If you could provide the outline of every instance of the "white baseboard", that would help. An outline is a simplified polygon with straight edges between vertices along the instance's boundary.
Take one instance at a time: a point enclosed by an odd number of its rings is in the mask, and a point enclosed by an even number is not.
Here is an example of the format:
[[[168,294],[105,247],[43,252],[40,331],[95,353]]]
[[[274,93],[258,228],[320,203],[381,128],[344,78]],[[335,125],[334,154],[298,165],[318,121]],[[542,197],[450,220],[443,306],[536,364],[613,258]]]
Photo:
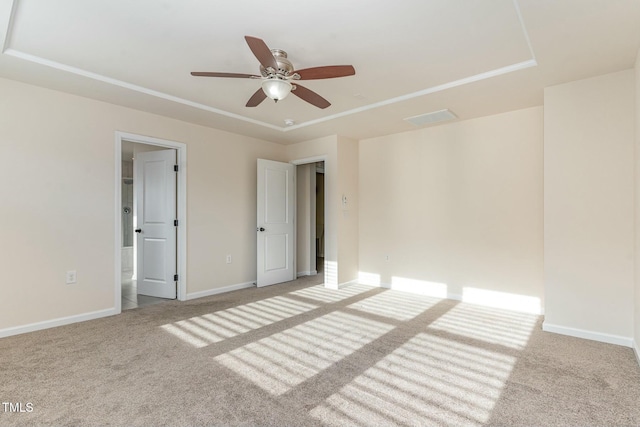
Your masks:
[[[463,301],[462,295],[458,294],[448,293],[445,295],[438,293],[434,293],[427,291],[419,291],[411,290],[406,288],[390,285],[392,284],[380,283],[379,287],[392,290],[396,290],[402,292],[413,293],[419,295],[428,296],[436,298],[447,299],[458,301]]]
[[[51,328],[100,318],[115,315],[120,313],[114,308],[109,308],[111,309],[102,310],[76,315],[54,319],[46,321],[38,322],[20,326],[0,329],[0,338]]]
[[[546,322],[543,322],[542,329],[544,331],[580,338],[623,346],[628,347],[634,347],[633,339],[629,337],[625,337],[603,333],[596,332],[573,328],[550,324]]]
[[[335,285],[329,285],[325,283],[324,286],[325,288],[330,289],[338,290],[347,286],[354,284],[358,284],[360,282],[357,280],[350,280],[352,281],[345,282]]]
[[[305,271],[297,272],[297,277],[307,276],[316,275],[318,274],[316,269],[312,271]]]
[[[338,289],[340,289],[350,285],[357,284],[359,283],[357,279],[353,280],[345,282],[338,284]]]
[[[103,310],[44,321],[10,328],[0,329],[0,338],[61,326],[96,319],[121,313],[114,308]],[[190,300],[203,297],[224,293],[247,288],[255,286],[255,282],[244,283],[187,294],[186,300]]]
[[[640,349],[638,346],[638,342],[634,341],[633,343],[633,347],[638,364],[640,365]]]
[[[220,288],[216,288],[192,293],[188,293],[186,296],[186,300],[190,300],[205,297],[219,294],[233,291],[248,288],[255,286],[255,282],[253,281],[228,286]]]
[[[447,293],[447,299],[449,299],[457,301],[463,301],[463,296],[460,294]]]
[[[501,304],[495,304],[490,297],[485,297],[484,300],[463,297],[463,295],[449,292],[436,284],[436,286],[414,286],[410,283],[390,284],[364,278],[360,277],[359,283],[362,284],[426,296],[436,298],[454,300],[482,306],[538,315],[544,315],[544,308],[539,305],[532,306],[531,304],[518,304],[519,300],[517,295],[512,304],[509,300],[505,301],[501,301]]]

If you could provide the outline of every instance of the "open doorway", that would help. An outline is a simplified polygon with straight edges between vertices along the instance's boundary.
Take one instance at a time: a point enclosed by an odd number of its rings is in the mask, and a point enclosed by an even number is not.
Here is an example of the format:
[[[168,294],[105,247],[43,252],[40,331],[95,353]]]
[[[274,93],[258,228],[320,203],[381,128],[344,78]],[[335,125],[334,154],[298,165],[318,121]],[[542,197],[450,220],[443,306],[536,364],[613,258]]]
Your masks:
[[[117,132],[116,137],[116,259],[115,304],[119,311],[155,304],[171,299],[186,300],[186,234],[186,175],[184,171],[186,156],[185,144]]]
[[[324,160],[306,162],[297,165],[296,170],[297,179],[296,218],[297,222],[296,231],[296,268],[298,277],[323,273],[324,267],[324,209],[325,205],[324,200],[325,196],[324,185]]]
[[[322,189],[317,189],[317,171],[318,165],[323,173],[326,165],[326,155],[297,160],[287,163],[263,159],[257,160],[257,197],[256,248],[257,286],[262,287],[290,281],[296,277],[314,275],[326,272],[324,258],[318,259],[318,247],[320,247],[320,255],[324,256],[326,191],[324,191],[324,179],[321,178]],[[320,228],[317,227],[317,197],[321,198]]]
[[[324,254],[325,222],[324,220],[325,216],[325,189],[324,180],[325,166],[324,161],[315,163],[316,169],[316,192],[315,196],[316,202],[316,210],[315,214],[316,218],[316,232],[315,237],[316,259],[316,272],[323,272],[324,264]]]

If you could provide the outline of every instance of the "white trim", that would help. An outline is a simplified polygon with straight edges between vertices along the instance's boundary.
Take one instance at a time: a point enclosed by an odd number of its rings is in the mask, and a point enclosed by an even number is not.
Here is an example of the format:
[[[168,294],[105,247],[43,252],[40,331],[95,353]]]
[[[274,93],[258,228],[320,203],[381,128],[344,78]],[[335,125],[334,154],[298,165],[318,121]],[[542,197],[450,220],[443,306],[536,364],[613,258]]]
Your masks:
[[[360,107],[312,120],[307,121],[296,125],[281,129],[284,133],[327,121],[346,116],[393,104],[404,101],[454,88],[502,75],[536,66],[537,62],[533,59],[529,60],[492,70],[443,84],[431,87],[415,92],[403,95]]]
[[[518,3],[518,0],[513,0],[515,10],[516,10],[521,28],[529,49],[531,57],[535,62],[536,58],[531,41],[522,16],[521,10]]]
[[[515,10],[525,40],[531,55],[531,59],[457,80],[429,88],[338,113],[313,120],[306,121],[292,126],[278,126],[183,98],[82,69],[17,50],[10,47],[10,41],[13,30],[13,23],[17,0],[13,0],[11,4],[11,11],[4,33],[3,49],[2,53],[31,62],[85,77],[98,81],[117,86],[162,99],[250,123],[270,129],[280,131],[284,133],[342,117],[354,114],[445,90],[467,84],[514,72],[531,67],[537,66],[535,55],[517,0],[513,0]]]
[[[305,164],[309,164],[314,163],[326,161],[328,157],[328,155],[318,155],[320,156],[305,157],[307,158],[298,159],[290,161],[290,163],[296,165],[296,166]]]
[[[2,52],[6,51],[9,45],[11,40],[11,36],[13,32],[13,27],[15,18],[15,14],[17,7],[17,0],[13,0],[9,2],[5,1],[2,5],[3,9],[0,13],[0,17],[4,18],[1,24],[1,28],[5,29],[0,36],[0,44],[2,47]]]
[[[114,219],[115,223],[114,264],[115,273],[114,296],[114,307],[116,314],[120,314],[122,310],[121,306],[122,292],[122,255],[121,251],[122,245],[122,216],[121,212],[122,206],[122,140],[116,131],[115,140],[115,183],[114,192],[115,196],[114,203],[114,208],[115,212]]]
[[[310,276],[317,275],[317,270],[313,270],[311,271],[303,271],[297,272],[297,277]]]
[[[386,289],[395,290],[401,292],[413,293],[413,294],[426,296],[436,298],[453,300],[458,301],[463,301],[463,298],[461,294],[447,293],[446,297],[438,296],[430,294],[425,292],[426,293],[413,292],[404,288],[395,287],[391,284],[387,283],[381,283],[378,285],[372,285]]]
[[[186,296],[186,300],[191,300],[204,297],[215,295],[248,288],[255,287],[255,281],[252,281],[228,286],[220,288],[216,288],[192,293],[188,293]]]
[[[309,236],[309,255],[308,259],[309,263],[309,268],[314,265],[316,265],[316,233],[316,196],[316,175],[315,168],[309,170],[310,186],[306,189],[309,190],[308,196],[310,208],[309,210],[310,224],[308,232]],[[296,165],[296,177],[297,179],[298,166],[309,165],[313,165],[317,162],[324,161],[324,156],[318,156],[309,158],[291,161],[290,164]],[[317,274],[316,270],[311,271],[303,271],[297,272],[297,277],[313,275]],[[298,243],[297,226],[299,220],[298,216],[297,203],[296,201],[296,210],[295,214],[296,222],[296,248]],[[297,255],[297,251],[296,250],[295,261],[296,269],[298,264]],[[296,183],[296,197],[298,192],[297,187],[298,183]]]
[[[463,295],[451,293],[447,292],[446,296],[437,295],[426,292],[415,292],[402,287],[395,287],[391,284],[387,283],[380,283],[368,281],[361,278],[358,282],[369,286],[379,287],[387,289],[427,296],[430,297],[464,302]],[[508,307],[503,309],[508,310],[537,315],[544,315],[544,308],[540,307],[539,311],[537,310],[534,312],[526,310],[522,310],[515,308],[509,309]],[[471,304],[479,305],[485,307],[501,308],[475,302],[468,302]]]
[[[111,309],[102,310],[76,315],[59,318],[15,327],[6,328],[0,330],[0,338],[32,332],[85,321],[106,317],[119,314],[121,310],[114,308],[109,308]]]
[[[341,283],[336,286],[334,285],[327,285],[325,282],[325,288],[330,289],[338,290],[350,285],[357,284],[360,282],[356,279],[354,280],[353,280]]]
[[[316,250],[317,230],[317,173],[315,164],[311,164],[309,167],[309,208],[309,246],[309,268],[317,267],[317,254]],[[317,274],[315,268],[312,272],[313,275]]]
[[[411,93],[399,96],[327,116],[286,127],[274,125],[183,98],[99,74],[30,54],[15,49],[9,48],[4,50],[4,54],[27,61],[74,74],[151,96],[242,121],[285,133],[342,117],[348,116],[370,110],[442,91],[506,74],[537,66],[536,59],[531,59],[435,86]]]
[[[6,48],[3,53],[10,56],[52,68],[74,74],[94,80],[131,90],[140,93],[213,113],[265,127],[270,129],[283,131],[285,128],[226,111],[200,103],[176,96],[106,76],[68,65],[10,48]]]
[[[324,213],[325,223],[324,225],[325,245],[327,241],[326,236],[332,233],[327,232],[330,230],[333,232],[334,226],[331,221],[331,217],[328,213],[329,199],[330,193],[329,189],[337,192],[337,187],[336,189],[328,187],[328,180],[325,179],[324,204]],[[327,154],[319,155],[291,160],[289,163],[297,166],[305,164],[310,164],[320,162],[324,162],[325,170],[329,170],[327,166],[330,162],[328,153]],[[339,289],[340,285],[333,284],[328,286],[326,283],[326,273],[325,276],[325,287],[329,289]],[[337,257],[338,251],[336,246],[335,251]],[[325,256],[327,252],[325,247]],[[337,280],[337,271],[336,273],[336,282]],[[311,242],[315,246],[315,242]],[[325,267],[325,274],[327,270]],[[328,174],[324,175],[328,177]],[[324,262],[326,266],[326,260]]]
[[[547,322],[543,322],[542,329],[544,331],[580,338],[596,341],[628,347],[633,347],[633,339],[629,337],[625,337],[609,334],[585,330],[557,325],[551,324]]]
[[[638,363],[640,366],[640,347],[639,349],[638,344],[635,340],[633,343],[633,349]]]
[[[118,131],[115,131],[115,154],[116,158],[115,189],[116,196],[115,203],[115,236],[116,254],[120,253],[122,244],[122,221],[120,212],[121,198],[121,185],[122,143],[124,141],[175,149],[177,154],[177,164],[179,165],[178,178],[177,213],[179,224],[177,228],[177,273],[179,277],[177,284],[177,299],[185,302],[187,294],[187,194],[187,145],[183,143],[147,136]],[[121,313],[121,256],[117,255],[115,262],[115,307]]]
[[[447,299],[458,301],[463,301],[463,296],[460,294],[456,294],[448,293],[447,295]]]

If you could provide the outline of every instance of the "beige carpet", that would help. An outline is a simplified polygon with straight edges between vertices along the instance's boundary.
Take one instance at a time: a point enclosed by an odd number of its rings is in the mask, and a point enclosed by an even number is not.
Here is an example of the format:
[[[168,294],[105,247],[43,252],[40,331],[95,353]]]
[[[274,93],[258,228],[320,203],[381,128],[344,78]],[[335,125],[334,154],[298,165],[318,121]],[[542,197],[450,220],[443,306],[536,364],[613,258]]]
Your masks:
[[[0,409],[0,425],[159,426],[241,425],[245,426],[450,425],[603,426],[640,425],[640,369],[631,349],[542,332],[539,317],[357,285],[338,291],[324,290],[318,276],[262,289],[250,289],[183,303],[174,301],[129,311],[117,316],[4,339],[0,339],[0,402],[32,403],[32,412],[14,413]]]

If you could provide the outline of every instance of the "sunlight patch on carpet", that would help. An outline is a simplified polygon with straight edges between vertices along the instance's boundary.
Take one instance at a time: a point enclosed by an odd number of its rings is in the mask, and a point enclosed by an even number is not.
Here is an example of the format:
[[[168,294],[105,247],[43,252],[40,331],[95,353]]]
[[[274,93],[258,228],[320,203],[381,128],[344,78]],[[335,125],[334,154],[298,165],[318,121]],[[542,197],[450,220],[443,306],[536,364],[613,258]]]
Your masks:
[[[276,322],[301,314],[316,308],[318,306],[280,296],[263,300],[216,312],[194,317],[169,324],[161,325],[162,329],[197,348],[201,348],[234,336],[269,325]]]
[[[433,297],[442,298],[442,299],[447,298],[448,292],[448,286],[444,283],[424,280],[420,280],[396,276],[392,276],[391,283],[391,289],[401,291],[424,295]]]
[[[516,349],[523,349],[526,345],[539,316],[532,314],[522,313],[461,303],[432,323],[429,328],[440,330],[475,339]]]
[[[442,338],[420,333],[398,348],[311,411],[310,415],[330,426],[388,425],[410,426],[421,425],[482,425],[488,421],[492,410],[515,363],[516,358]]]
[[[410,320],[441,301],[441,299],[399,291],[389,290],[357,302],[347,307],[364,312],[404,321]]]
[[[289,329],[215,357],[216,361],[263,389],[274,395],[280,395],[331,366],[394,328],[394,326],[361,318],[356,316],[340,312],[334,312],[309,321]]]
[[[319,285],[306,288],[289,293],[292,295],[311,299],[327,303],[337,302],[357,295],[375,288],[374,287],[357,284],[346,286],[340,289],[329,289],[324,287],[324,285]]]
[[[542,314],[541,298],[536,297],[512,293],[495,291],[472,287],[463,287],[462,301],[468,303],[485,306],[533,314]]]

